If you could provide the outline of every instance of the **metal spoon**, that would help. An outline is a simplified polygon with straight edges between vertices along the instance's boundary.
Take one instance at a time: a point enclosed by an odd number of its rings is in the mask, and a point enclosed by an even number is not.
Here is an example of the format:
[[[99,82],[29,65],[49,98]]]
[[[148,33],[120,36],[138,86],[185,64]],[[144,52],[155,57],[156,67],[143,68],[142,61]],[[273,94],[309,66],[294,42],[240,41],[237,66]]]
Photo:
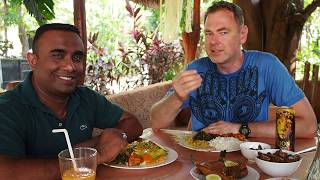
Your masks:
[[[314,151],[318,148],[315,146],[305,149],[302,150],[297,152],[295,152],[291,155],[293,155],[301,154]]]

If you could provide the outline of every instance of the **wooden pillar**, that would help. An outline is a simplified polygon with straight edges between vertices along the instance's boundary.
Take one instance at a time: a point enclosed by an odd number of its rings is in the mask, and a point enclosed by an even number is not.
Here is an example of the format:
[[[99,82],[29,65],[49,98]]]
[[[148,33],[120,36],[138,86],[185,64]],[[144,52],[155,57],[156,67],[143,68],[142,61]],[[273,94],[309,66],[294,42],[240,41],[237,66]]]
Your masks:
[[[197,48],[198,43],[200,38],[200,0],[194,0],[193,18],[192,31],[193,32],[189,33],[183,32],[182,35],[183,44],[184,54],[184,64],[188,64],[190,62],[194,59],[195,59]]]
[[[320,102],[319,104],[318,87],[318,77],[319,69],[319,65],[313,64],[312,73],[312,79],[310,83],[311,84],[310,93],[310,98],[309,100],[311,104],[315,111],[317,110],[315,109],[318,109]]]
[[[85,3],[85,0],[73,0],[74,10],[74,25],[80,30],[80,34],[82,39],[85,46],[86,48],[87,42],[86,24]]]
[[[308,62],[306,62],[304,66],[304,73],[302,85],[302,90],[305,91],[307,90],[307,85],[309,81],[310,73],[310,63]]]
[[[319,67],[319,65],[314,64],[313,67],[312,76],[312,80],[317,81],[318,81]]]
[[[80,31],[80,35],[82,39],[84,46],[85,50],[85,54],[86,56],[87,46],[87,40],[86,23],[85,5],[85,0],[73,0],[74,10],[74,24],[79,30]],[[84,67],[86,67],[86,57],[85,55]],[[83,76],[81,85],[82,84],[84,83],[84,78]],[[85,69],[87,68],[84,68],[84,76],[85,74]]]

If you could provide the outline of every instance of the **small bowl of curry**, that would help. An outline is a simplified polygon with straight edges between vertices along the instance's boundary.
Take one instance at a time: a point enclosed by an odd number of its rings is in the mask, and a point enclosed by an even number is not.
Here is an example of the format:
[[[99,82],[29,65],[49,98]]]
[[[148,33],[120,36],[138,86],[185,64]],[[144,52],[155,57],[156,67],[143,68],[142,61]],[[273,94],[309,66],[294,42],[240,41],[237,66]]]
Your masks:
[[[256,157],[258,156],[258,151],[266,149],[270,149],[271,147],[270,145],[262,142],[245,142],[240,144],[240,148],[242,155],[248,159],[249,161],[254,162]]]
[[[257,166],[265,173],[273,177],[286,177],[292,175],[299,167],[302,161],[302,157],[298,155],[295,155],[294,152],[290,151],[275,149],[264,149],[266,150],[261,150],[258,152],[258,156],[255,158]]]

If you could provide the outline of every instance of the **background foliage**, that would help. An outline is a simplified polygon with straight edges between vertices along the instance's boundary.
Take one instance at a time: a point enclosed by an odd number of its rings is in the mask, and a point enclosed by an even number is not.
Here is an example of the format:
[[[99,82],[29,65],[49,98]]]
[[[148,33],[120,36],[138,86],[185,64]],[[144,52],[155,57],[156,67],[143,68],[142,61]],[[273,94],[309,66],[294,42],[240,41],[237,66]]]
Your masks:
[[[118,90],[121,91],[131,89],[135,87],[147,85],[170,79],[181,69],[181,64],[183,56],[182,50],[179,43],[167,44],[162,41],[160,36],[157,31],[157,23],[155,18],[148,21],[144,19],[146,15],[153,17],[153,13],[158,16],[157,12],[153,10],[144,9],[140,6],[131,4],[127,0],[125,7],[127,13],[120,19],[128,21],[124,29],[127,31],[122,31],[121,37],[129,37],[125,39],[116,38],[114,33],[112,37],[114,41],[113,43],[107,43],[115,45],[110,48],[102,43],[99,43],[101,33],[91,33],[89,40],[90,44],[88,54],[88,64],[86,84],[96,90],[104,94],[112,93]]]
[[[316,23],[319,21],[320,17],[320,8],[317,8],[317,9],[309,18],[305,24],[302,36],[301,43],[297,56],[298,62],[296,74],[296,79],[302,79],[303,77],[303,64],[307,62],[309,62],[311,65],[314,64],[320,65],[320,23]],[[305,0],[305,6],[311,3],[312,0]]]

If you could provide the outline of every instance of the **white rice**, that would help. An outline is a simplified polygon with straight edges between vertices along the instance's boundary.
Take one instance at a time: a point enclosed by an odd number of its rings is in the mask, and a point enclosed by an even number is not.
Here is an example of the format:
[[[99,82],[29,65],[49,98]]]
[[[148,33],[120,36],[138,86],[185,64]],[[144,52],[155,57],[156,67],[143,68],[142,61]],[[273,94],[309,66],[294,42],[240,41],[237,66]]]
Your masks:
[[[243,142],[233,137],[217,137],[209,141],[209,146],[217,150],[218,151],[227,150],[236,150],[240,149],[240,144]]]

